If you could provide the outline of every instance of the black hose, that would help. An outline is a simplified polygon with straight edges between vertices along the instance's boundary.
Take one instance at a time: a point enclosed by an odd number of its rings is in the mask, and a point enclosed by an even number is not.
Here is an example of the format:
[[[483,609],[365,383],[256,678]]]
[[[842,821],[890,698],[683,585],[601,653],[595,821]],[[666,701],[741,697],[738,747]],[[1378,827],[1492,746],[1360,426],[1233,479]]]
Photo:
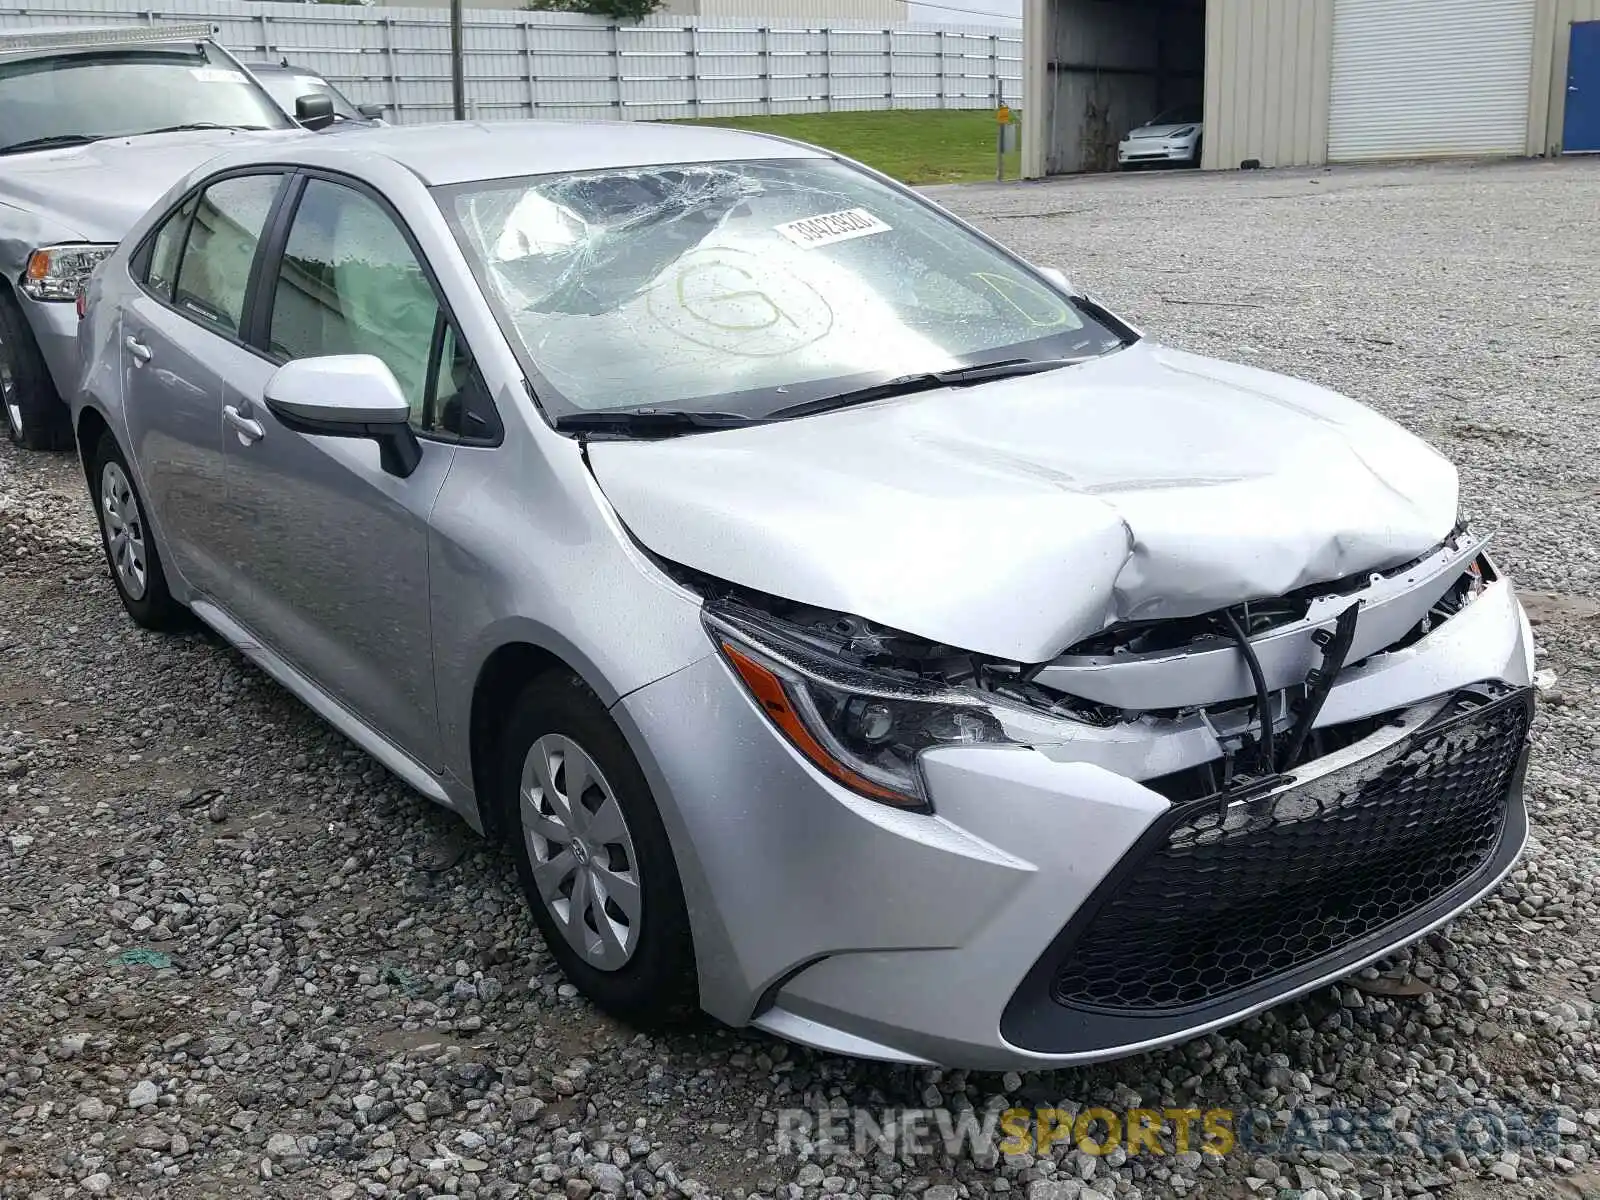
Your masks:
[[[1275,766],[1269,693],[1259,660],[1245,630],[1232,610],[1226,610],[1223,615],[1230,634],[1238,645],[1244,656],[1256,690],[1255,706],[1259,722],[1259,768],[1263,774],[1274,774]]]

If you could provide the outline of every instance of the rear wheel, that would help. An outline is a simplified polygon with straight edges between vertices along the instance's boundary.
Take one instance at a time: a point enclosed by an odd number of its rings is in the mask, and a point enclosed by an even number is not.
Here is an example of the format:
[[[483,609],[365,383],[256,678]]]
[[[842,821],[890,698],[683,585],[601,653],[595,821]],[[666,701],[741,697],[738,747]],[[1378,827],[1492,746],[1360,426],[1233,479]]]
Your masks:
[[[35,338],[14,298],[0,288],[0,404],[8,437],[18,445],[35,450],[65,449],[71,446],[70,417],[53,384]]]
[[[570,980],[602,1009],[639,1028],[681,1023],[697,1011],[693,947],[677,869],[665,829],[645,779],[622,734],[594,693],[576,676],[553,672],[530,683],[514,707],[501,742],[500,787],[515,837],[514,851],[520,880],[548,948]]]
[[[138,626],[161,631],[183,628],[187,623],[187,610],[170,595],[160,554],[144,514],[144,508],[127,463],[112,434],[105,432],[96,445],[90,465],[90,485],[111,577],[123,606]]]

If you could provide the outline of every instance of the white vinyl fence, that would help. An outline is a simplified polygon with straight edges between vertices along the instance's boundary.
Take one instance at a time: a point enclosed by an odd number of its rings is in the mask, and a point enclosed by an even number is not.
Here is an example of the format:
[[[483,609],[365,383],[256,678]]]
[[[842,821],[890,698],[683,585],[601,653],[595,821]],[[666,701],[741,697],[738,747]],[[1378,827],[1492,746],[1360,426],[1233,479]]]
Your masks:
[[[468,117],[486,120],[530,117],[659,119],[900,108],[974,109],[1021,101],[1021,41],[1016,32],[989,28],[841,23],[828,28],[715,18],[651,17],[638,24],[618,25],[601,17],[467,8],[464,36]],[[389,118],[401,124],[447,120],[452,116],[448,8],[396,8],[216,0],[121,0],[0,0],[0,28],[212,21],[220,42],[246,61],[287,60],[326,76],[358,103],[382,103]]]

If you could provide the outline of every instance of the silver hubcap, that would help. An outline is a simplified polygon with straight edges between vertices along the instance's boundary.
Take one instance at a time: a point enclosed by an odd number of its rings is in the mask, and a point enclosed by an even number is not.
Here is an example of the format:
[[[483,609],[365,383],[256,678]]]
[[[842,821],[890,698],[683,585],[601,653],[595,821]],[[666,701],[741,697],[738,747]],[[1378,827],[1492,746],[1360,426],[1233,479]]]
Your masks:
[[[11,366],[8,349],[3,338],[0,338],[0,401],[4,404],[7,421],[14,434],[19,437],[23,430],[23,416],[19,396]]]
[[[536,885],[543,902],[567,941],[593,968],[616,971],[630,960],[637,947],[640,926],[641,898],[637,860],[631,835],[615,795],[595,762],[578,744],[560,734],[546,734],[533,744],[523,766],[520,795],[521,821]]]
[[[120,465],[110,461],[103,469],[100,492],[102,520],[114,570],[125,593],[134,601],[144,597],[147,582],[147,566],[145,532],[139,507],[127,478]]]

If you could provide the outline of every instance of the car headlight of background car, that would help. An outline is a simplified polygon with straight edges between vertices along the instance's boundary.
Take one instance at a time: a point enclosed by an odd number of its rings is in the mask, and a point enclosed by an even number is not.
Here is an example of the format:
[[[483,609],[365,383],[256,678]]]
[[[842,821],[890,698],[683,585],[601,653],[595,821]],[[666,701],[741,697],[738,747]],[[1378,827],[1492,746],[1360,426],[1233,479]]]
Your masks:
[[[864,796],[903,809],[926,812],[932,809],[917,761],[920,752],[939,746],[981,744],[1027,745],[1068,740],[1070,721],[1056,720],[976,688],[959,688],[893,675],[847,661],[772,617],[708,609],[704,620],[719,649],[766,716],[796,749],[827,775]]]
[[[1195,133],[1195,128],[1192,124],[1173,131],[1168,135],[1168,140],[1175,139],[1187,138]]]
[[[21,283],[22,289],[31,299],[53,302],[73,302],[80,288],[87,282],[95,267],[115,250],[116,245],[81,243],[45,247],[34,250],[28,258]]]

